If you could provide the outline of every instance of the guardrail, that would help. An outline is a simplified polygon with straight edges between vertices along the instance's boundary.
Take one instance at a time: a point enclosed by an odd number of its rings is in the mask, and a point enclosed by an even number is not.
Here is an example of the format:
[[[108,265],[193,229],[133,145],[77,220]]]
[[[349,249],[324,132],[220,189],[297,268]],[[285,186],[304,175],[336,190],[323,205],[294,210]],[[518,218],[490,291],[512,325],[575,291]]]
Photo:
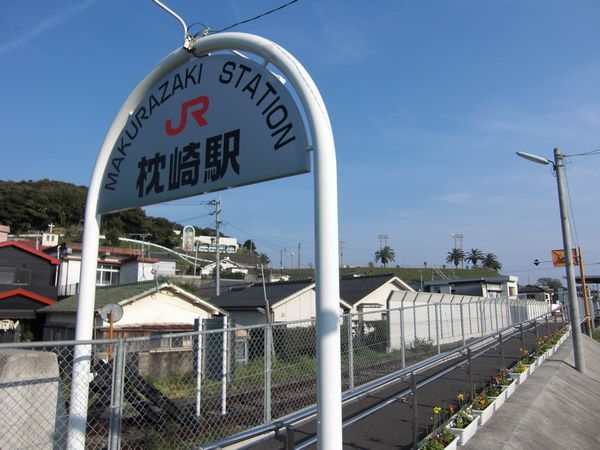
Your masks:
[[[523,340],[523,333],[529,328],[537,327],[539,320],[545,321],[547,328],[549,323],[549,318],[553,316],[555,323],[558,317],[549,312],[527,320],[507,326],[459,347],[429,358],[411,366],[400,370],[347,392],[342,395],[342,406],[347,406],[400,381],[406,381],[409,375],[411,380],[411,387],[367,409],[343,422],[342,427],[346,428],[398,400],[407,396],[418,389],[442,377],[453,370],[466,364],[471,364],[471,360],[492,349],[502,345],[508,340],[516,337],[518,332]],[[316,435],[297,445],[294,444],[294,428],[312,419],[316,414],[316,404],[271,423],[195,448],[199,450],[214,450],[251,440],[253,444],[257,444],[272,437],[276,433],[285,430],[286,436],[285,449],[303,449],[315,444],[318,440]],[[415,385],[415,376],[425,371],[456,358],[458,355],[467,357],[454,363],[443,370]],[[502,351],[502,360],[504,356]]]

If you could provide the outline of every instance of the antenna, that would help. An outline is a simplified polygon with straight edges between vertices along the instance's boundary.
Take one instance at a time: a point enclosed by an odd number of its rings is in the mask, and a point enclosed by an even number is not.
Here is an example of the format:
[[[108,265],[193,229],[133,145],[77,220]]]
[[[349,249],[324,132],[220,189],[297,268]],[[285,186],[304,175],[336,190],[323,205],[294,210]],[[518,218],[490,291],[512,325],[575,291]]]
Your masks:
[[[188,50],[192,50],[193,46],[194,38],[189,34],[187,25],[181,17],[168,7],[158,0],[153,0],[154,3],[178,20],[182,26],[184,31],[184,42],[183,47]]]

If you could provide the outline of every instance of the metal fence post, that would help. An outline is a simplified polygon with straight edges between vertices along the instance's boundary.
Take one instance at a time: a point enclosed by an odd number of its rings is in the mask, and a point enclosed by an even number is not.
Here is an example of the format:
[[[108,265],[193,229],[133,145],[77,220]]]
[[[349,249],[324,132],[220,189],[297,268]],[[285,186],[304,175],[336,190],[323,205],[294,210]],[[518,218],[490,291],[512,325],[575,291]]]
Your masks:
[[[501,365],[503,369],[506,368],[505,360],[504,343],[503,337],[502,333],[499,333],[499,341],[501,357]]]
[[[228,326],[228,321],[226,315],[223,319],[223,331],[222,354],[222,362],[221,385],[221,414],[226,416],[227,410],[226,400],[227,396],[227,364],[228,338],[226,330]]]
[[[539,337],[537,325],[537,320],[535,317],[533,321],[536,338],[536,342]]]
[[[118,339],[117,346],[113,363],[113,371],[112,390],[109,425],[109,443],[108,448],[111,450],[116,450],[120,448],[121,431],[123,410],[123,397],[125,369],[125,350],[124,339]]]
[[[271,387],[272,383],[272,350],[273,346],[272,342],[273,336],[272,331],[272,327],[269,323],[265,325],[264,344],[264,419],[265,423],[270,423],[272,419],[272,391]]]
[[[548,336],[550,335],[550,331],[548,315],[545,316],[546,330],[546,335]]]
[[[194,341],[195,345],[196,358],[195,362],[196,376],[196,416],[200,417],[201,413],[202,384],[202,370],[203,372],[202,361],[203,357],[202,350],[203,341],[202,328],[202,318],[197,318],[194,322],[194,328],[198,333]]]
[[[462,341],[462,345],[463,347],[466,343],[465,337],[464,320],[464,314],[462,301],[461,299],[460,308],[460,320]]]
[[[438,310],[439,304],[435,304],[435,323],[436,333],[437,353],[440,354],[441,352],[440,337],[439,330],[438,317],[439,315]]]
[[[412,398],[413,420],[413,448],[416,450],[418,447],[418,407],[417,390],[417,386],[416,377],[413,371],[411,374],[411,388]]]
[[[352,315],[348,313],[347,317],[348,323],[347,328],[348,350],[348,360],[349,382],[349,389],[353,390],[355,386],[354,383],[354,357],[353,340],[352,319]]]
[[[285,428],[286,429],[285,442],[285,450],[292,450],[294,449],[295,439],[295,428],[291,425],[287,424]]]
[[[400,331],[401,337],[400,335],[401,341],[401,360],[402,368],[405,368],[405,336],[404,315],[404,307],[400,307]]]
[[[470,348],[467,349],[468,367],[468,373],[469,391],[470,399],[473,399],[474,393],[473,373],[472,366],[472,353]]]
[[[521,323],[519,324],[520,334],[521,348],[524,348],[524,337],[523,324]]]

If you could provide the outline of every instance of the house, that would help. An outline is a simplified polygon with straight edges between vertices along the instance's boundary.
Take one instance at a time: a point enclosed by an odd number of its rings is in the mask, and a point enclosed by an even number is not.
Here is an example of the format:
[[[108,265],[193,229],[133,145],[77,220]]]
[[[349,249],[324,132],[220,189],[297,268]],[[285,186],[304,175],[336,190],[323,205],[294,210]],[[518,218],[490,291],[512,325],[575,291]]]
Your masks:
[[[535,285],[527,285],[519,288],[519,298],[530,300],[543,301],[550,305],[552,297],[553,291],[554,290]]]
[[[0,342],[11,342],[19,339],[19,334],[26,333],[32,339],[41,338],[41,324],[36,317],[36,311],[42,307],[54,304],[57,299],[57,289],[56,284],[58,260],[40,251],[16,241],[0,242]]]
[[[426,281],[423,289],[427,292],[435,293],[479,296],[488,298],[507,297],[513,297],[518,295],[518,277],[514,276],[494,276],[490,277],[443,280]]]
[[[226,257],[219,261],[220,268],[221,272],[224,272],[232,274],[240,274],[244,276],[248,273],[248,269],[242,265],[234,261],[228,257]],[[208,276],[212,275],[215,270],[216,266],[216,262],[211,262],[202,267],[200,273],[204,276]]]
[[[214,298],[213,302],[228,312],[238,325],[251,325],[266,323],[265,312],[266,308],[265,293],[271,310],[271,318],[274,323],[291,321],[315,319],[316,315],[316,300],[315,283],[311,279],[269,283],[265,283],[263,291],[263,284],[259,282],[248,286],[235,287]],[[386,301],[391,291],[402,290],[414,291],[408,285],[392,274],[386,275],[348,277],[340,279],[340,314],[352,312],[376,311],[387,308]]]
[[[350,312],[355,313],[362,313],[375,310],[387,309],[386,302],[391,292],[396,291],[405,291],[414,292],[413,288],[405,282],[393,274],[383,274],[379,275],[357,275],[340,278],[340,298],[351,306]]]
[[[123,310],[123,317],[114,324],[114,337],[126,337],[154,335],[175,332],[193,331],[194,320],[198,318],[208,318],[219,315],[228,315],[224,310],[205,300],[170,283],[158,283],[152,281],[148,282],[100,287],[96,287],[94,330],[96,338],[108,338],[109,324],[101,318],[99,311],[107,304],[119,304]],[[45,315],[44,332],[44,340],[54,340],[73,339],[76,321],[77,305],[77,296],[70,296],[38,311],[39,314]]]
[[[142,250],[116,247],[99,246],[98,259],[96,286],[104,286],[135,283],[152,280],[158,277],[169,277],[175,274],[176,262],[172,260],[163,260],[156,258],[147,257]],[[59,296],[75,295],[78,291],[81,266],[82,243],[66,243],[45,250],[46,253],[60,260],[60,265],[57,283]]]

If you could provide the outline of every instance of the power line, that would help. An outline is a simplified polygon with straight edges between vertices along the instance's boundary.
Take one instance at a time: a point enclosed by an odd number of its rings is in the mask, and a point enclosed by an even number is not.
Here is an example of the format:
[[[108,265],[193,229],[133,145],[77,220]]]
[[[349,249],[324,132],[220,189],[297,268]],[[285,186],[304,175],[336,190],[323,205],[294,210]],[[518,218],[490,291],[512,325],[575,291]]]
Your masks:
[[[283,9],[297,2],[299,0],[291,0],[291,1],[253,17],[237,22],[219,30],[212,30],[204,24],[199,22],[194,23],[187,27],[188,32],[191,27],[195,25],[202,25],[204,28],[203,32],[210,34],[220,33],[231,29],[240,25],[248,23],[261,18],[268,15]],[[196,37],[202,33],[202,31],[193,36]]]
[[[564,155],[564,157],[572,157],[591,156],[600,155],[600,149],[595,149],[597,150],[593,150],[586,152],[576,154],[568,155]]]
[[[575,240],[578,248],[580,244],[580,242],[579,244],[577,229],[574,216],[573,205],[569,183],[569,178],[567,174],[566,167],[566,165],[563,165],[563,170],[564,170],[567,192],[568,197],[569,201],[569,207],[571,219],[571,223],[573,227],[574,234]]]

